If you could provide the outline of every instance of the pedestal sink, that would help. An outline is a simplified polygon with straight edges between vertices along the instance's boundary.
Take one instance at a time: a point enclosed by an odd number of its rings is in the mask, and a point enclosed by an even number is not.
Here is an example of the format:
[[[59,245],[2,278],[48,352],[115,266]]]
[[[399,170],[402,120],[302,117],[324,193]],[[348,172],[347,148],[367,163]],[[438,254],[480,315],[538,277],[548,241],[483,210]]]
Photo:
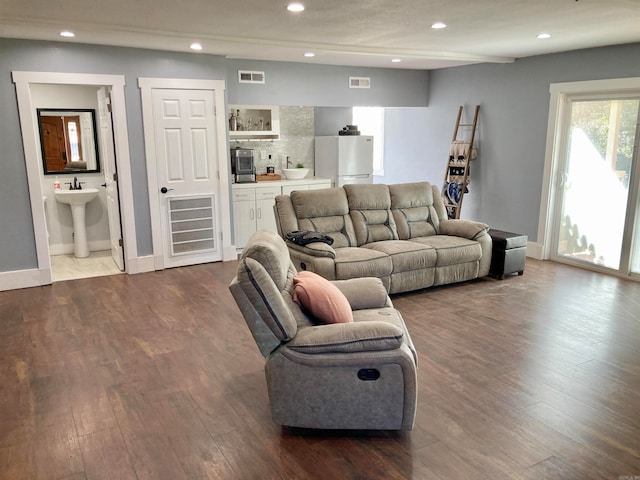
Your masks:
[[[84,258],[89,256],[89,252],[85,220],[85,209],[87,203],[97,197],[99,191],[93,187],[87,189],[65,190],[54,190],[55,197],[58,202],[70,205],[73,219],[74,237],[74,256],[80,258]]]

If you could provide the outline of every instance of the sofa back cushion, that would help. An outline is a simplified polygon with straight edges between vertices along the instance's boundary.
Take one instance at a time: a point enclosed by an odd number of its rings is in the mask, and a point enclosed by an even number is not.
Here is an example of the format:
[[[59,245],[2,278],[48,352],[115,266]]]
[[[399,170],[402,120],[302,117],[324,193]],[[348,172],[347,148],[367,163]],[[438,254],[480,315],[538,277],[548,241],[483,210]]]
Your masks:
[[[397,228],[399,238],[405,240],[418,237],[431,236],[439,233],[440,209],[446,215],[442,199],[436,189],[437,199],[434,195],[434,190],[429,182],[417,182],[413,183],[389,185],[389,189],[391,201],[391,208]]]
[[[279,195],[275,197],[274,213],[276,222],[277,230],[282,238],[286,238],[286,234],[290,232],[300,230],[295,212],[289,195]]]
[[[358,246],[375,242],[387,240],[398,240],[398,235],[394,219],[391,209],[391,201],[388,186],[380,184],[350,184],[343,187],[347,195],[349,211],[355,232]]]
[[[293,191],[290,196],[294,211],[298,221],[298,230],[309,231],[317,231],[330,236],[334,239],[333,248],[356,246],[356,238],[352,222],[349,213],[349,207],[345,191],[341,188],[331,188],[329,189]]]

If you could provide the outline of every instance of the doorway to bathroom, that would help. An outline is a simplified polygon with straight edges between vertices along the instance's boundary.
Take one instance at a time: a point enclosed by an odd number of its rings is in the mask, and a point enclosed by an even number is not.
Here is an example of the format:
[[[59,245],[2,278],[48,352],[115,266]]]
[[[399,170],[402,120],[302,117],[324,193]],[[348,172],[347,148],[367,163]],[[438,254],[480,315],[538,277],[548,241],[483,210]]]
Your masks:
[[[12,72],[16,88],[31,201],[39,273],[38,284],[43,285],[55,281],[123,272],[137,273],[137,250],[134,220],[124,94],[124,77],[111,75],[73,74],[42,72]],[[83,173],[69,169],[51,174],[43,168],[37,111],[45,103],[54,108],[82,108],[80,97],[84,94],[92,99],[97,120],[94,134],[98,148],[99,168]],[[69,189],[66,183],[73,184],[77,183],[97,190],[97,197],[86,204],[84,228],[88,243],[89,256],[79,255],[76,246],[78,225],[70,207],[56,200],[55,187],[59,182],[63,188]],[[83,92],[77,96],[58,94],[76,91]],[[62,101],[73,102],[63,106]]]

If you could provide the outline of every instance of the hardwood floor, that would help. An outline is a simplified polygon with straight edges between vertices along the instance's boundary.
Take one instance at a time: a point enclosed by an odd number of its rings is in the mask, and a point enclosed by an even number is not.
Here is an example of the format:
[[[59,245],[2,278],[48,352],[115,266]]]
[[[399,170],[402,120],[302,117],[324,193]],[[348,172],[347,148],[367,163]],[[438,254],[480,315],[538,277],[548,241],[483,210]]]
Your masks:
[[[403,313],[419,355],[419,402],[414,432],[321,432],[279,428],[270,419],[262,358],[227,288],[236,268],[236,262],[200,265],[132,276],[120,275],[57,283],[51,286],[0,293],[0,478],[23,479],[417,479],[640,479],[640,284],[552,263],[528,260],[525,274],[500,281],[488,279],[396,296],[393,303]]]

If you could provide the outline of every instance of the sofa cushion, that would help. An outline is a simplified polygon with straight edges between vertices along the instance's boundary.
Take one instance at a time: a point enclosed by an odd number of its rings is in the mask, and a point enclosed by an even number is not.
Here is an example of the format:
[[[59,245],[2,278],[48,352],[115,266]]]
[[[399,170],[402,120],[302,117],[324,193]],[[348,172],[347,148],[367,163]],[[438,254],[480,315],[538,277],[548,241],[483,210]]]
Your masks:
[[[344,189],[340,188],[333,188],[329,189],[293,191],[290,196],[294,211],[298,221],[298,230],[317,231],[330,236],[334,239],[333,248],[356,246],[356,238],[349,212],[349,207]],[[284,236],[289,232],[283,232]]]
[[[358,247],[373,242],[398,239],[394,218],[390,209],[391,203],[387,185],[348,184],[343,187],[347,195],[349,209],[355,233]]]
[[[482,256],[482,249],[478,242],[460,237],[444,235],[436,235],[418,238],[413,238],[412,242],[419,243],[430,246],[436,249],[437,255],[436,267],[462,264],[469,262],[476,262],[480,260]]]
[[[337,287],[327,280],[313,272],[303,271],[295,275],[293,279],[294,289],[294,293],[293,300],[299,304],[308,311],[321,323],[327,324],[340,323],[348,323],[353,321],[353,317],[351,307],[346,297]]]
[[[489,230],[489,226],[487,224],[461,219],[448,219],[440,222],[440,233],[446,235],[457,236],[474,240]]]
[[[336,280],[332,282],[346,297],[353,311],[376,308],[391,307],[391,302],[388,296],[387,290],[380,279],[376,277],[363,277],[344,280]]]
[[[429,182],[418,182],[405,184],[389,185],[391,208],[399,238],[404,240],[438,234],[439,220],[437,211],[434,205],[434,192]]]
[[[346,324],[339,324],[316,326],[301,328],[295,338],[286,347],[290,349],[302,353],[312,354],[335,353],[350,353],[355,352],[392,350],[402,347],[404,332],[402,328],[387,322],[379,320]]]
[[[354,247],[347,247],[343,248],[335,249],[336,255],[335,262],[336,280],[341,280],[362,277],[376,277],[381,278],[391,274],[393,267],[391,258],[387,255],[381,252],[366,248]]]
[[[435,248],[428,245],[402,240],[391,240],[389,241],[377,242],[364,245],[363,248],[366,248],[389,255],[392,261],[393,267],[392,273],[423,269],[436,266],[437,254]]]

